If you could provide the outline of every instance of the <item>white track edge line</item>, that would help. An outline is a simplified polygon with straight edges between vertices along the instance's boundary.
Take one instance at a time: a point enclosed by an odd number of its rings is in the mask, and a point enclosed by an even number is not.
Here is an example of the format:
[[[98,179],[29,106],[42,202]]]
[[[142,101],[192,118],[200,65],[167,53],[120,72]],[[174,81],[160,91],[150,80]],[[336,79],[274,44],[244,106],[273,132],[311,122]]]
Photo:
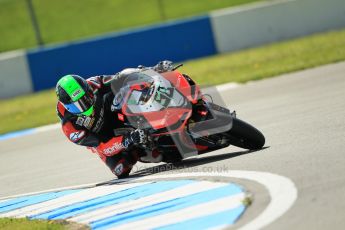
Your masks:
[[[9,217],[13,216],[18,217],[24,217],[28,216],[39,215],[54,209],[61,208],[73,204],[96,198],[100,196],[104,196],[113,193],[122,191],[131,188],[151,183],[149,182],[143,182],[138,184],[134,183],[131,183],[119,185],[119,187],[112,186],[106,187],[102,186],[98,186],[86,189],[79,192],[70,194],[42,202],[30,205],[0,214],[0,217]]]
[[[110,206],[90,212],[69,218],[69,220],[81,223],[88,223],[112,216],[121,213],[128,212],[128,211],[145,207],[149,202],[151,206],[152,205],[174,199],[194,194],[212,189],[218,188],[227,185],[228,183],[202,181],[190,184],[179,187],[159,193],[147,196],[134,200],[130,200],[124,203],[117,204],[113,206]]]
[[[173,179],[185,177],[222,177],[244,179],[251,180],[259,183],[266,187],[271,198],[270,203],[260,215],[250,222],[241,227],[242,230],[253,229],[259,229],[264,227],[276,220],[289,210],[296,200],[298,192],[293,182],[289,178],[282,176],[266,172],[250,171],[232,170],[230,171],[202,173],[198,172],[190,173],[184,173],[164,175],[153,175],[145,177],[122,179],[121,182],[127,181],[128,182],[139,182],[144,180],[165,179]],[[79,185],[80,189],[91,185]],[[60,188],[61,189],[49,190],[52,191],[59,191],[64,189]],[[73,186],[76,190],[79,186]],[[38,194],[44,192],[39,192]]]
[[[225,177],[243,179],[251,180],[259,183],[266,187],[269,193],[271,199],[269,204],[262,213],[253,220],[240,228],[242,230],[260,229],[266,226],[274,221],[280,217],[286,212],[287,212],[294,203],[296,201],[298,192],[293,182],[289,178],[282,176],[266,172],[250,171],[232,170],[230,171],[219,172],[201,173],[196,172],[194,173],[185,173],[165,175],[160,176],[156,175],[148,176],[144,178],[138,178],[137,181],[151,179],[160,179],[164,178],[168,179],[172,179],[184,177]]]

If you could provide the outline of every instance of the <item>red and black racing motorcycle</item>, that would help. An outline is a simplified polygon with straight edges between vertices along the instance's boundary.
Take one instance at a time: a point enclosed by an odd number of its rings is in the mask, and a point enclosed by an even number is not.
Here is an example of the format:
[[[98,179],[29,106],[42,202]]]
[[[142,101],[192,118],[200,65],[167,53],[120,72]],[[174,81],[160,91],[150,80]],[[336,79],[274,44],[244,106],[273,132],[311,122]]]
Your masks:
[[[202,94],[198,85],[188,76],[177,71],[178,65],[168,72],[159,73],[150,68],[135,69],[129,72],[126,82],[122,84],[120,88],[116,84],[112,85],[112,89],[115,94],[112,110],[118,110],[128,129],[143,129],[149,134],[147,142],[143,146],[137,147],[145,151],[158,151],[162,154],[164,162],[178,162],[185,158],[220,149],[232,145],[246,149],[253,150],[261,149],[265,143],[265,138],[261,132],[247,123],[236,118],[236,114],[228,109],[213,103],[211,98],[207,97]],[[128,130],[117,130],[119,135],[124,131]]]

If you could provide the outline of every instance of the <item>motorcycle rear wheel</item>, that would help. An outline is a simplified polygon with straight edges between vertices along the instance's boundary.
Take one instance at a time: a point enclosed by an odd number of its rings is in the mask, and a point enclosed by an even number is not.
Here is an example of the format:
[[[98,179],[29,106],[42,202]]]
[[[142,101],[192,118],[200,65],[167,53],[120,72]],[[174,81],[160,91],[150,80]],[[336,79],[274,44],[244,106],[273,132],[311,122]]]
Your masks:
[[[239,119],[235,118],[233,118],[233,125],[231,129],[226,133],[229,140],[230,144],[241,148],[252,150],[256,150],[260,149],[264,146],[265,142],[265,138],[263,134],[257,129],[249,124]]]

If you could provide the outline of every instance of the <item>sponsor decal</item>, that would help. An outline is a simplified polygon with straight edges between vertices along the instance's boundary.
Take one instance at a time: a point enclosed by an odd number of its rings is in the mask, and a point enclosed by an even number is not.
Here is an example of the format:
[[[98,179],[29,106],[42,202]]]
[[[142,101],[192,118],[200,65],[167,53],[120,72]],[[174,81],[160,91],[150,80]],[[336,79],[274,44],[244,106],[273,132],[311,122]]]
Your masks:
[[[104,109],[102,108],[100,112],[100,114],[96,123],[92,130],[92,132],[98,133],[102,126],[103,126],[104,120]],[[93,119],[92,124],[93,126],[94,121]]]
[[[77,121],[76,122],[77,125],[82,126],[83,126],[84,120],[84,118],[82,117],[78,117]]]
[[[122,91],[121,91],[117,93],[114,98],[111,106],[111,111],[113,112],[121,107],[121,103],[123,100],[124,96],[124,92]]]
[[[123,143],[122,145],[126,148],[129,146],[130,142],[131,141],[127,138],[126,138]]]
[[[79,132],[75,132],[71,133],[69,137],[71,141],[75,142],[79,140],[85,135],[85,131],[77,131]]]
[[[123,149],[124,148],[126,147],[121,143],[115,142],[117,143],[115,143],[110,147],[103,150],[103,154],[107,156],[111,156],[116,152],[119,150]]]
[[[87,117],[86,116],[84,123],[83,124],[86,128],[90,129],[93,123],[94,119],[95,118]]]
[[[73,98],[78,96],[81,92],[81,89],[79,89],[73,93],[72,96]]]
[[[90,130],[94,122],[95,118],[87,117],[78,117],[78,120],[77,118],[76,124],[80,126],[84,126],[86,128]]]

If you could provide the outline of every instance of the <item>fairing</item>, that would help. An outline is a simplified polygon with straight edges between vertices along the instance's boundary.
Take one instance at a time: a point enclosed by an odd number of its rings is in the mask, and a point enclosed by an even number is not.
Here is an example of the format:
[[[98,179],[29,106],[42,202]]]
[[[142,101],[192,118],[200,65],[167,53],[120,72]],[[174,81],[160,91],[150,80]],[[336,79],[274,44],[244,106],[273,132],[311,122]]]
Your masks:
[[[114,108],[121,109],[123,114],[124,114],[134,127],[140,126],[140,128],[152,128],[156,130],[166,128],[170,131],[178,130],[191,115],[192,109],[192,104],[196,102],[199,96],[199,89],[195,86],[191,86],[183,75],[176,71],[169,72],[161,74],[149,69],[149,70],[142,71],[129,74],[127,82],[116,95],[114,101]],[[143,118],[142,122],[138,122],[138,116]],[[178,127],[175,126],[179,123]]]

